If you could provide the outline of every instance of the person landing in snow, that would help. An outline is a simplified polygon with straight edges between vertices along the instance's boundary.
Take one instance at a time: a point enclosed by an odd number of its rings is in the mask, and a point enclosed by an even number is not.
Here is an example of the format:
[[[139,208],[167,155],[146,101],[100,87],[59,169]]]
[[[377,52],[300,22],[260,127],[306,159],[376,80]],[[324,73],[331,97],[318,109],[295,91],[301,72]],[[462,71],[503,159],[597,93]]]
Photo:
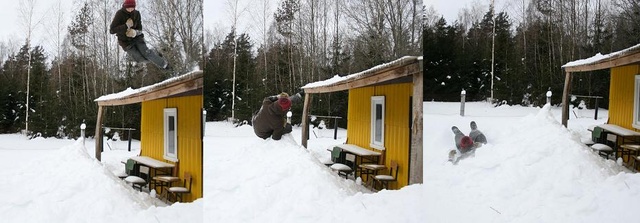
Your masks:
[[[262,139],[266,139],[270,137],[275,140],[281,140],[282,135],[292,132],[292,125],[286,121],[286,112],[291,108],[292,101],[296,102],[300,100],[301,96],[299,93],[291,97],[286,93],[284,92],[276,96],[271,96],[264,98],[262,105],[259,111],[255,112],[252,118],[252,124],[255,134]]]
[[[464,135],[456,126],[451,127],[454,134],[454,141],[456,145],[457,150],[451,150],[449,153],[449,160],[455,164],[460,160],[470,156],[474,155],[475,149],[487,143],[487,140],[485,136],[481,131],[477,129],[477,125],[474,120],[469,124],[472,130],[468,136]]]
[[[125,0],[121,9],[117,11],[110,25],[110,34],[116,34],[119,44],[131,58],[137,62],[151,62],[159,68],[165,70],[170,71],[173,69],[166,60],[161,56],[147,47],[142,30],[141,15],[139,11],[135,10],[136,4],[135,0]]]

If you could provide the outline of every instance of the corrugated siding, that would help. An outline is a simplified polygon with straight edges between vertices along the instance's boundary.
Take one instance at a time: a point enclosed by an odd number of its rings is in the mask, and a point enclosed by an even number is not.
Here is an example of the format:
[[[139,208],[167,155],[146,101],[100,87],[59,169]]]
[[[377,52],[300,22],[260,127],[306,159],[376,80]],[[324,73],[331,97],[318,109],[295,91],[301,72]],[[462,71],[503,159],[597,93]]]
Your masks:
[[[353,89],[349,91],[349,105],[347,131],[348,143],[357,145],[364,148],[371,149],[370,144],[370,138],[371,96],[385,96],[385,133],[384,142],[386,150],[384,152],[384,164],[389,166],[391,160],[397,160],[399,167],[398,182],[390,184],[390,188],[397,189],[408,185],[409,161],[409,140],[410,132],[409,125],[410,97],[412,93],[412,83],[405,83],[403,84],[396,84]]]
[[[163,127],[163,108],[177,108],[178,148],[178,169],[179,177],[184,178],[184,171],[192,173],[193,183],[191,194],[185,197],[184,201],[191,201],[202,197],[203,184],[202,151],[201,124],[201,110],[203,105],[202,96],[187,96],[155,100],[142,103],[141,134],[141,155],[150,157],[167,162],[163,157],[164,150]]]
[[[640,74],[640,66],[636,65],[631,65],[627,66],[617,67],[611,69],[611,75],[609,103],[609,124],[615,124],[628,129],[633,129],[632,124],[633,120],[634,92],[635,75]]]

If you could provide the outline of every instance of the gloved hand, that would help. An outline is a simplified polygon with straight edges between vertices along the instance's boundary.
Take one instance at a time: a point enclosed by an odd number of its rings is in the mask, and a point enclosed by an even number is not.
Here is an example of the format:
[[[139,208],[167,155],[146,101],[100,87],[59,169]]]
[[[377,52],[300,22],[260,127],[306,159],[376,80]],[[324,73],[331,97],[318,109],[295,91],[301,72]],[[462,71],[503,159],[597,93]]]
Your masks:
[[[137,35],[137,31],[134,29],[128,29],[126,32],[126,36],[132,38],[136,36]]]
[[[131,28],[134,24],[132,19],[130,18],[126,21],[125,25],[126,23],[127,28]]]

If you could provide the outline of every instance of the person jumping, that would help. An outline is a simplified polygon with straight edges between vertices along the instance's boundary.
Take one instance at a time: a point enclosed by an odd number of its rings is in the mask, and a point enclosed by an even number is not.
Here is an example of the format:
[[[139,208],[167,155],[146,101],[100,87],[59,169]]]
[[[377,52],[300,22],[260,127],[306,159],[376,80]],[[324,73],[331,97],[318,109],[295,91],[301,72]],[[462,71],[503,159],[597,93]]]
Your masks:
[[[144,39],[144,35],[142,31],[141,16],[140,12],[135,9],[136,5],[135,0],[125,0],[121,9],[117,11],[110,26],[110,34],[116,34],[119,44],[132,59],[137,62],[150,62],[161,69],[170,71],[172,68],[169,64],[166,59],[147,47]]]

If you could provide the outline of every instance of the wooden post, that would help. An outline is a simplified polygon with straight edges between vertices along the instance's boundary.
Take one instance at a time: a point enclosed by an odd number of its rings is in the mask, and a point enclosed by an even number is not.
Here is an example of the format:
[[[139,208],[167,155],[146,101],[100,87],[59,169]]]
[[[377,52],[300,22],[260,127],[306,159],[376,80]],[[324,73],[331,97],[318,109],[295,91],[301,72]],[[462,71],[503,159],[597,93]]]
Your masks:
[[[563,92],[562,105],[563,106],[562,111],[562,125],[566,126],[567,127],[569,115],[569,96],[571,88],[570,89],[571,81],[571,74],[570,72],[566,72],[565,79],[565,83]]]
[[[595,100],[595,111],[594,120],[597,120],[598,118],[598,106],[599,108],[598,101],[598,97],[596,97]]]
[[[461,92],[461,99],[460,112],[460,116],[464,116],[465,110],[465,105],[466,91],[463,89]]]
[[[103,139],[102,134],[101,128],[103,115],[103,107],[99,105],[98,111],[96,124],[95,129],[95,158],[99,161],[101,161],[101,147]]]
[[[412,136],[411,137],[410,168],[409,173],[409,184],[419,184],[423,183],[423,72],[418,72],[413,75],[413,97],[412,105],[413,103],[412,114],[413,118],[412,122],[411,131]],[[418,69],[422,69],[422,61],[420,61]]]
[[[307,144],[309,131],[309,117],[308,117],[310,109],[310,106],[313,94],[306,94],[305,97],[303,108],[303,113],[301,118],[302,120],[302,125],[303,129],[302,130],[302,141],[301,139],[302,145],[306,148],[307,148]]]
[[[337,134],[338,128],[337,123],[338,117],[334,117],[334,140],[338,139],[337,138]]]
[[[129,128],[128,131],[128,152],[132,151],[131,150],[131,138],[132,140],[131,134],[131,130],[133,129]]]

